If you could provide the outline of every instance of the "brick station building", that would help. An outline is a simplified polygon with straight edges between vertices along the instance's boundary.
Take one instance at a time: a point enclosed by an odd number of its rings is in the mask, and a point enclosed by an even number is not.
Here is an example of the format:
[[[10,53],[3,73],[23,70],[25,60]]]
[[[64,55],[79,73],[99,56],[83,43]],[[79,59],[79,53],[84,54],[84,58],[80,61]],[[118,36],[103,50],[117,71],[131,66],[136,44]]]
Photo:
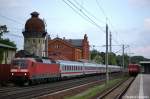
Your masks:
[[[87,60],[89,59],[89,44],[87,35],[85,34],[83,39],[72,39],[58,38],[58,37],[53,39],[49,39],[48,44],[48,57],[55,60],[59,59],[64,60],[66,60],[77,61],[82,59]]]

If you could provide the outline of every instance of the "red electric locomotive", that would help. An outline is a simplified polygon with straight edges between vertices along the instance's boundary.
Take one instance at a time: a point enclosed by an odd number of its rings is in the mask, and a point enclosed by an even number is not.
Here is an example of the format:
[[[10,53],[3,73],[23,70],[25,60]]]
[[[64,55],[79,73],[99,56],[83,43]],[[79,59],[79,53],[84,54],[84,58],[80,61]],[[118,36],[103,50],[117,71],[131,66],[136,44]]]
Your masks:
[[[129,64],[128,67],[128,71],[130,76],[136,76],[140,71],[140,66],[137,64]]]
[[[44,59],[28,58],[17,58],[12,61],[11,76],[11,80],[16,84],[26,84],[37,83],[50,80],[49,78],[55,78],[55,79],[60,77],[59,69],[59,65],[55,63],[53,63],[49,60],[48,59]]]

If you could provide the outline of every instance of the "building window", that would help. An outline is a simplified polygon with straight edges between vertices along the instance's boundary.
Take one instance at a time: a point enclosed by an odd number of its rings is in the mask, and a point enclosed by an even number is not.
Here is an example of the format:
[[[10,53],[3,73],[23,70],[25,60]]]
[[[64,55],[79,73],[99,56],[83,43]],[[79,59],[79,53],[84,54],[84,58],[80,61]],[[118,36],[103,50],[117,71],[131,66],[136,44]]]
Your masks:
[[[63,46],[58,44],[57,44],[53,47],[58,48],[63,48]]]

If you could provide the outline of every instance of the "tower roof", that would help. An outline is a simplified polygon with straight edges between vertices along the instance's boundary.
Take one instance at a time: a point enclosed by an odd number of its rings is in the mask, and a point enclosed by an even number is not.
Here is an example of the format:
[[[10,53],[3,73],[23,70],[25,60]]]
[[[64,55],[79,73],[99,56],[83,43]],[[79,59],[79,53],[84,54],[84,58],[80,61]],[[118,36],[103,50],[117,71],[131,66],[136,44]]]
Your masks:
[[[27,32],[34,33],[32,32],[40,33],[45,32],[45,25],[43,20],[38,17],[39,15],[39,13],[37,12],[32,12],[31,14],[31,18],[26,21],[25,28],[25,32]]]
[[[39,13],[35,11],[31,13],[31,16],[34,17],[38,17]]]

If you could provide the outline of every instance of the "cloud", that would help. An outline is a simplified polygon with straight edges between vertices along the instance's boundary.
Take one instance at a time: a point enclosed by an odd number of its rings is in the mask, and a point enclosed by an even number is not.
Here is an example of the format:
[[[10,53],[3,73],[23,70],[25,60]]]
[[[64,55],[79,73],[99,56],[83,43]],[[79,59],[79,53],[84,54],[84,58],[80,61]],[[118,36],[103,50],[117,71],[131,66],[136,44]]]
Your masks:
[[[150,30],[150,18],[148,18],[144,20],[144,27],[145,25],[146,30]]]
[[[150,58],[150,52],[149,54],[150,50],[150,46],[145,46],[143,47],[142,45],[141,47],[137,47],[132,50],[132,52],[136,53],[136,54],[140,53],[138,54],[141,55],[147,58]]]
[[[129,4],[131,4],[131,6],[140,7],[149,7],[150,5],[150,0],[129,0]]]
[[[26,5],[27,7],[28,1],[29,0],[0,0],[0,8],[8,8],[21,7]]]

